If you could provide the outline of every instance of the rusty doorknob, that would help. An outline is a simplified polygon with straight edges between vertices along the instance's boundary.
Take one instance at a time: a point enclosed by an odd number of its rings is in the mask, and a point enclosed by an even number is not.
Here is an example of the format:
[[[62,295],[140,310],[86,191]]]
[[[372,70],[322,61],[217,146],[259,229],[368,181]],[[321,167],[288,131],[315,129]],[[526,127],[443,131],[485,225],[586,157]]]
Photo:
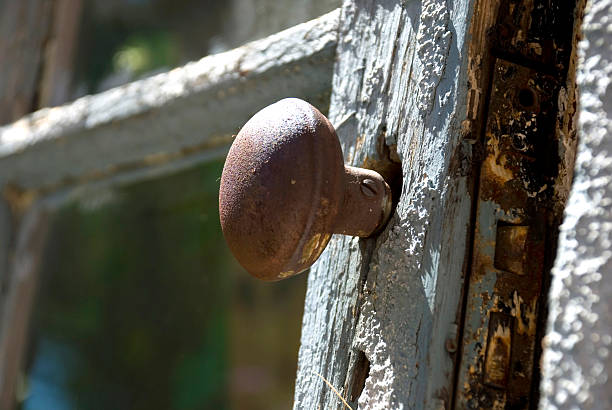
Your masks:
[[[245,124],[236,137],[227,156],[220,183],[219,208],[222,231],[230,249],[242,266],[252,275],[263,280],[275,281],[300,273],[312,265],[323,251],[333,233],[365,237],[370,236],[385,224],[390,215],[392,203],[390,188],[381,175],[374,171],[344,165],[341,147],[335,131],[328,119],[309,103],[295,98],[288,98],[266,107],[257,113]]]

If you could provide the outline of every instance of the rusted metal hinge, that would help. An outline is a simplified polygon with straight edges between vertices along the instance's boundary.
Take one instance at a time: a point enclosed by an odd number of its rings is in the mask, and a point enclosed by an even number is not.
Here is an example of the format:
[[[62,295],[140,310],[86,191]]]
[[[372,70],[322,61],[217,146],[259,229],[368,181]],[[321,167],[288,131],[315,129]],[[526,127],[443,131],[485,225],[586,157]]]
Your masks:
[[[466,299],[456,392],[455,409],[525,409],[534,406],[537,399],[537,360],[542,308],[541,297],[548,273],[548,263],[557,221],[554,215],[555,187],[559,171],[558,97],[560,88],[564,85],[571,51],[573,19],[575,4],[534,0],[506,0],[500,2],[496,24],[490,38],[491,71],[483,141],[485,153],[479,174],[471,269]]]

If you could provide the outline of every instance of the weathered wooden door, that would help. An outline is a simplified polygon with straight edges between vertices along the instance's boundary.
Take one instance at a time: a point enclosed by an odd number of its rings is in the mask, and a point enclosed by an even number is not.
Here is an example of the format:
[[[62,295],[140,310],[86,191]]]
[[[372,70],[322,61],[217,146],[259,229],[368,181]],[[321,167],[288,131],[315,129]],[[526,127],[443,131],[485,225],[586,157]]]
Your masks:
[[[575,115],[574,64],[582,2],[514,1],[344,1],[329,114],[342,140],[346,163],[376,169],[391,182],[398,203],[393,217],[384,232],[372,239],[336,237],[311,272],[305,308],[294,408],[307,409],[343,408],[344,404],[332,385],[353,408],[529,408],[538,404],[540,342],[543,335],[549,273],[555,254],[556,237],[571,179],[576,140],[575,127],[571,119]]]
[[[12,404],[40,251],[44,239],[45,215],[70,198],[99,187],[163,175],[224,154],[236,128],[258,109],[285,96],[297,96],[325,107],[331,85],[330,119],[337,129],[347,164],[375,169],[386,177],[395,193],[396,209],[386,229],[374,239],[335,237],[309,275],[294,403],[296,409],[343,408],[343,398],[354,408],[525,408],[536,406],[537,376],[513,382],[531,369],[518,369],[514,359],[522,356],[534,370],[544,323],[534,318],[543,318],[547,270],[554,260],[555,234],[569,187],[575,142],[575,98],[573,77],[577,28],[584,4],[523,0],[345,0],[341,10],[249,45],[193,63],[179,69],[61,107],[40,111],[0,130],[0,226],[2,279],[2,320],[0,348],[1,406]],[[611,2],[604,0],[592,14],[598,36]],[[513,190],[509,198],[484,192],[483,188]],[[520,355],[512,354],[514,341],[527,335]],[[609,329],[596,340],[610,344]],[[561,387],[544,392],[551,399]],[[527,400],[518,404],[512,400],[517,394]],[[606,65],[598,59],[591,67]],[[535,280],[527,271],[537,271]]]
[[[353,407],[374,408],[441,408],[450,405],[454,360],[445,348],[446,340],[452,337],[460,304],[466,253],[468,249],[471,205],[470,165],[471,145],[462,122],[466,117],[469,79],[468,36],[474,5],[471,1],[345,1],[342,10],[329,119],[336,125],[347,164],[376,169],[390,181],[397,201],[395,213],[384,232],[374,239],[335,237],[310,274],[304,318],[294,407],[304,409],[342,408],[340,400],[316,373],[320,374],[345,395]]]

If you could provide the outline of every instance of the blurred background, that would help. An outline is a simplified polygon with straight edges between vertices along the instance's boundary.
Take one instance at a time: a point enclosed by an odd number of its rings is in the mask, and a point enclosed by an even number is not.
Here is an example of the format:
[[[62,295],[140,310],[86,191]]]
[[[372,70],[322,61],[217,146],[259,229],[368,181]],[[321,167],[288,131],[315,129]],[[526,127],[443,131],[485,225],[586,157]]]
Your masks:
[[[34,307],[25,369],[19,380],[19,409],[286,409],[291,407],[307,275],[272,284],[254,280],[235,263],[224,243],[218,220],[218,185],[224,160],[220,159],[174,175],[109,191],[93,192],[83,199],[68,205],[53,218]],[[36,109],[59,104],[167,70],[212,53],[220,52],[322,15],[339,6],[340,0],[102,0],[0,0],[0,123],[8,123]]]

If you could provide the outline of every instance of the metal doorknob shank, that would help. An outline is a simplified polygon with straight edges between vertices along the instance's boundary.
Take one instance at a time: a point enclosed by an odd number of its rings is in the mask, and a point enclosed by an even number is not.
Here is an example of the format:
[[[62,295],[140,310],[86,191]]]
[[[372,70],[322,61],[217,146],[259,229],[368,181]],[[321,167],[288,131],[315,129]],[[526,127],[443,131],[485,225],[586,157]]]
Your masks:
[[[392,202],[390,188],[379,173],[374,171],[344,165],[341,148],[335,130],[327,118],[311,105],[299,99],[291,98],[282,100],[259,111],[244,125],[231,146],[222,173],[219,198],[220,219],[223,233],[231,251],[244,268],[255,277],[270,281],[279,280],[302,272],[315,262],[326,246],[333,233],[365,237],[370,236],[386,223],[391,211]]]

